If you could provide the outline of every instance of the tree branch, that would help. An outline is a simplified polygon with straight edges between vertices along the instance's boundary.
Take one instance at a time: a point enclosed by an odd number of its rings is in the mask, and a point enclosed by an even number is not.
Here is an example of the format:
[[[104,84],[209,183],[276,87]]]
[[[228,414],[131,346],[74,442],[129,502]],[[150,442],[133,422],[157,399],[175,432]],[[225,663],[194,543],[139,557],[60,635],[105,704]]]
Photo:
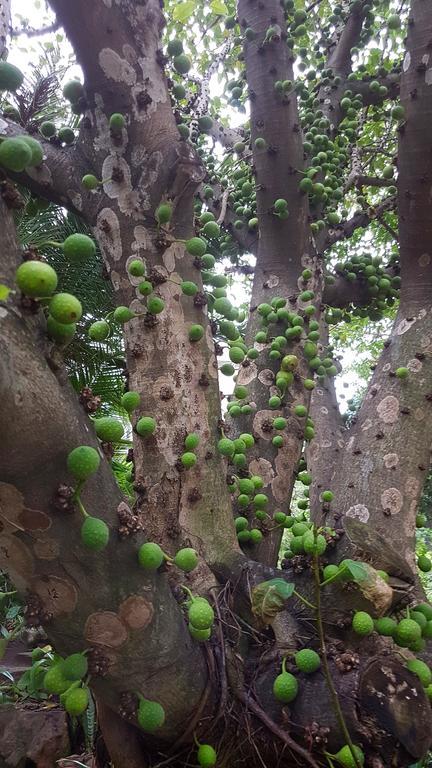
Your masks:
[[[22,27],[18,29],[11,28],[10,33],[12,37],[19,37],[20,35],[24,35],[30,38],[37,37],[52,33],[56,31],[60,28],[61,24],[57,20],[51,24],[41,28]]]
[[[327,235],[324,241],[324,246],[322,250],[324,252],[329,248],[336,243],[352,236],[356,229],[367,227],[370,222],[381,217],[383,213],[394,208],[396,204],[396,196],[392,195],[386,199],[375,208],[371,207],[367,210],[356,213],[349,219],[336,226],[327,230]]]
[[[7,175],[27,188],[34,194],[63,206],[82,216],[83,207],[90,211],[96,204],[95,198],[85,191],[81,184],[81,178],[88,170],[76,146],[62,148],[38,135],[37,138],[44,148],[44,160],[40,166],[30,168],[19,175],[8,171]],[[0,136],[16,137],[25,133],[22,127],[4,118],[0,118]]]

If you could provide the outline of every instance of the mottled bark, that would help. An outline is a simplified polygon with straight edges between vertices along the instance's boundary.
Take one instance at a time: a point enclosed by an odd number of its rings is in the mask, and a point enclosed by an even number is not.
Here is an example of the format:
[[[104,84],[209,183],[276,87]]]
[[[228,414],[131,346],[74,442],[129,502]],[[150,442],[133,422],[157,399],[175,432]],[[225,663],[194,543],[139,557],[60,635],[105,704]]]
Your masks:
[[[103,453],[100,469],[85,485],[81,495],[88,514],[104,519],[110,529],[110,543],[102,553],[89,552],[80,541],[81,515],[77,509],[72,514],[56,509],[55,502],[58,485],[74,485],[66,469],[67,454],[78,445],[99,446],[90,422],[81,409],[64,373],[46,340],[37,317],[25,311],[16,300],[0,309],[0,391],[2,435],[0,450],[1,481],[0,488],[1,511],[0,566],[7,570],[20,592],[28,595],[29,606],[35,609],[35,620],[43,622],[58,651],[65,653],[91,648],[102,654],[108,673],[106,677],[92,676],[92,686],[105,703],[118,710],[122,693],[139,691],[150,698],[158,698],[170,714],[165,735],[169,739],[181,732],[185,720],[198,704],[206,682],[206,662],[194,645],[164,573],[153,578],[144,575],[138,564],[136,541],[119,541],[117,510],[124,502]],[[7,279],[19,262],[12,217],[1,201],[2,233],[1,253]],[[178,667],[178,672],[173,680],[172,669]]]
[[[201,276],[181,241],[193,234],[193,196],[204,175],[201,165],[190,146],[179,138],[164,73],[159,62],[159,36],[164,21],[158,3],[127,5],[82,10],[88,20],[83,32],[79,8],[58,0],[52,3],[65,27],[84,70],[88,107],[80,136],[80,152],[88,161],[88,170],[107,180],[97,202],[97,209],[83,207],[82,214],[94,228],[115,290],[116,303],[129,306],[142,315],[126,324],[124,330],[130,389],[141,393],[142,401],[132,423],[144,415],[154,415],[158,424],[154,438],[146,441],[134,433],[135,478],[141,487],[138,504],[147,536],[161,543],[171,554],[184,543],[193,545],[210,562],[235,546],[229,497],[216,448],[220,410],[216,360],[206,307],[195,306],[192,298],[181,294],[180,281],[193,280],[202,289]],[[152,322],[146,322],[144,306],[137,288],[140,279],[132,278],[126,270],[130,259],[142,257],[150,279],[156,284],[156,294],[165,300],[165,311]],[[196,467],[186,472],[178,465],[186,434],[197,431],[201,439]],[[153,215],[158,204],[168,200],[174,208],[170,226],[160,233]],[[115,111],[127,115],[127,126],[117,138],[109,132],[109,115]],[[196,322],[206,328],[203,341],[193,344],[188,340],[189,327]]]
[[[330,487],[336,494],[329,513],[323,516],[316,510],[317,519],[332,525],[341,515],[360,520],[367,525],[369,532],[376,531],[388,538],[390,530],[393,547],[414,567],[415,515],[430,462],[430,433],[432,422],[430,403],[430,384],[432,371],[431,348],[431,279],[432,226],[430,218],[427,180],[432,176],[432,162],[428,132],[432,106],[432,88],[423,66],[432,32],[432,15],[423,0],[414,0],[401,81],[401,99],[406,112],[406,122],[400,130],[398,168],[400,258],[402,279],[400,307],[390,339],[380,358],[355,423],[347,433],[343,450],[334,440],[329,450],[335,452],[333,471]],[[408,379],[400,379],[394,374],[399,367],[408,367]],[[321,483],[317,476],[314,484]]]

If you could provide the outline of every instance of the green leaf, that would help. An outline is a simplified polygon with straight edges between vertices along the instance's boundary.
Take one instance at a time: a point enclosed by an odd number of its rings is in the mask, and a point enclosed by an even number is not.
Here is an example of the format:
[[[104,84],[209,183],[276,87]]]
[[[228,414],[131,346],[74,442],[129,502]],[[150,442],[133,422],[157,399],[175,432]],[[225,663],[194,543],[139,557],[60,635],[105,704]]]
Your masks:
[[[194,12],[196,5],[195,0],[187,0],[179,4],[175,7],[173,14],[173,19],[178,22],[183,23],[187,21],[191,17]]]
[[[354,561],[349,559],[345,559],[344,563],[351,575],[354,581],[363,581],[368,578],[368,571],[364,564],[360,562]]]
[[[294,583],[288,582],[281,578],[274,578],[274,579],[267,581],[267,585],[275,587],[278,594],[285,600],[292,596],[295,587]]]
[[[286,582],[282,579],[276,578],[271,580],[260,583],[252,590],[252,612],[262,620],[264,624],[271,624],[276,614],[285,609],[285,602],[292,594],[294,590],[294,584]]]
[[[210,4],[210,8],[213,13],[220,15],[224,15],[228,14],[228,9],[223,0],[213,0]]]
[[[0,284],[0,301],[6,301],[8,297],[11,290],[10,288],[3,284]]]

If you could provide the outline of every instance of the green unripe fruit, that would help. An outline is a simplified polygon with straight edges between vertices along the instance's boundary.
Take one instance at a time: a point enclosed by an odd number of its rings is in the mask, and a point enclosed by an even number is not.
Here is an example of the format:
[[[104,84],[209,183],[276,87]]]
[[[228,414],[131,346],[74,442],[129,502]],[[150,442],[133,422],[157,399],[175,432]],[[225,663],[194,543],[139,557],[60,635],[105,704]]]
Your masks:
[[[253,544],[257,544],[258,543],[262,540],[263,536],[262,531],[256,528],[252,528],[250,531],[250,539]]]
[[[177,124],[177,128],[180,134],[183,139],[188,139],[190,136],[190,131],[188,126],[184,123]]]
[[[199,435],[195,433],[191,433],[186,436],[185,441],[186,442],[184,442],[186,450],[189,451],[193,450],[198,446],[200,439]]]
[[[63,88],[63,95],[66,99],[72,103],[77,102],[83,94],[84,91],[83,86],[77,79],[73,79],[65,84]]]
[[[71,341],[76,331],[76,323],[67,324],[59,323],[52,317],[48,315],[47,322],[47,333],[50,338],[59,344],[64,344]]]
[[[272,438],[272,445],[278,449],[284,446],[284,439],[281,435],[277,435]]]
[[[149,296],[153,291],[153,287],[152,283],[147,280],[144,281],[143,281],[138,285],[138,289],[142,296]]]
[[[164,310],[165,306],[165,302],[160,298],[156,296],[153,296],[148,299],[147,304],[147,309],[150,314],[154,315],[158,315]]]
[[[117,419],[113,417],[101,417],[94,420],[94,423],[96,434],[101,441],[106,442],[117,442],[121,440],[124,434],[124,428],[121,422]]]
[[[76,233],[67,237],[62,246],[65,257],[75,264],[85,260],[90,259],[96,254],[96,246],[93,240],[85,234]]]
[[[416,612],[420,612],[424,614],[427,620],[430,621],[432,620],[432,605],[431,605],[427,603],[422,603],[420,604],[415,607]]]
[[[207,244],[205,240],[199,237],[193,237],[187,240],[185,244],[187,252],[193,256],[199,258],[203,256],[206,252]]]
[[[143,731],[147,733],[152,733],[162,726],[165,720],[165,711],[161,704],[157,702],[148,700],[141,698],[140,701],[137,713],[137,720],[138,724]]]
[[[153,434],[156,428],[156,422],[154,418],[149,416],[144,416],[139,419],[136,425],[135,429],[138,434],[143,437],[148,437]]]
[[[352,628],[357,635],[362,636],[367,636],[373,633],[374,627],[374,623],[372,617],[367,613],[363,611],[355,612],[352,622]]]
[[[419,528],[423,527],[427,525],[427,516],[423,514],[420,514],[416,515],[416,527]]]
[[[140,396],[138,392],[130,391],[123,394],[121,398],[121,404],[124,409],[129,413],[136,409],[140,403]]]
[[[289,703],[296,698],[298,691],[298,683],[296,678],[291,674],[287,672],[283,672],[275,678],[273,685],[273,694],[277,700],[283,703]]]
[[[183,45],[181,39],[176,38],[168,42],[167,51],[168,55],[173,57],[178,56],[183,53]]]
[[[245,354],[241,348],[237,347],[233,347],[229,349],[229,354],[230,360],[234,363],[238,364],[242,362],[243,362],[244,358],[245,358]]]
[[[305,673],[310,674],[318,670],[321,664],[320,656],[314,650],[305,648],[299,651],[295,654],[294,659],[296,666],[300,671]]]
[[[255,488],[253,482],[248,478],[241,478],[238,482],[238,488],[241,494],[245,494],[250,495],[254,494],[255,490]]]
[[[104,549],[108,543],[109,539],[109,528],[103,520],[95,517],[87,516],[82,524],[80,533],[83,544],[89,549],[93,551],[100,551]]]
[[[186,90],[182,84],[176,84],[175,86],[174,84],[172,91],[174,96],[177,100],[181,100],[185,98],[186,96]]]
[[[212,607],[206,599],[202,598],[195,598],[189,607],[188,612],[188,619],[193,626],[198,629],[207,629],[211,627],[214,621],[214,612]]]
[[[30,148],[26,142],[20,138],[8,138],[1,142],[0,147],[0,164],[10,171],[21,172],[32,163],[32,153]]]
[[[200,642],[204,642],[209,640],[211,636],[211,628],[206,629],[202,630],[201,629],[197,629],[190,624],[188,624],[188,629],[191,636],[196,640]]]
[[[215,259],[213,255],[211,254],[205,253],[201,258],[201,262],[204,269],[212,269],[215,265]]]
[[[220,236],[220,226],[214,221],[208,221],[204,226],[202,232],[205,236],[211,239],[214,239]]]
[[[383,170],[382,172],[383,178],[389,180],[393,178],[394,174],[394,167],[390,165],[386,165]]]
[[[283,371],[290,372],[294,371],[298,365],[298,360],[297,356],[293,355],[287,355],[282,358],[281,364],[281,368]]]
[[[6,61],[2,60],[0,63],[0,91],[15,91],[22,85],[24,78],[23,74],[17,67]]]
[[[167,203],[161,203],[156,210],[155,215],[156,221],[160,224],[165,224],[169,222],[171,218],[172,214],[172,208],[171,204]]]
[[[102,320],[100,321],[96,321],[90,325],[88,330],[88,334],[91,339],[96,341],[100,341],[104,340],[109,336],[110,332],[110,327],[107,321]]]
[[[46,138],[50,138],[54,136],[56,133],[56,127],[54,123],[50,121],[43,121],[40,127],[40,131],[42,135]]]
[[[198,291],[198,287],[195,282],[189,281],[183,281],[180,286],[183,294],[189,296],[195,296]]]
[[[400,18],[398,14],[392,14],[388,16],[387,21],[387,25],[389,29],[395,30],[400,28],[401,24]]]
[[[124,116],[120,113],[114,113],[110,116],[109,125],[111,131],[116,132],[120,132],[126,125],[126,121]]]
[[[245,444],[246,448],[252,448],[253,445],[255,445],[255,441],[252,434],[251,436],[248,432],[243,432],[240,436],[240,440],[243,440],[244,444]]]
[[[50,694],[54,694],[58,695],[64,692],[70,685],[70,681],[65,678],[62,671],[61,664],[57,664],[50,668],[46,673],[43,680],[43,687],[46,692]]]
[[[305,379],[303,382],[305,389],[309,390],[313,390],[315,387],[315,382],[311,379]]]
[[[58,133],[58,137],[61,142],[69,145],[73,143],[75,139],[75,135],[73,130],[66,126],[59,129]]]
[[[432,562],[427,556],[421,555],[417,560],[418,569],[425,573],[431,571],[432,567]]]
[[[303,418],[307,416],[307,412],[308,412],[306,407],[302,405],[298,405],[294,407],[294,412],[296,416]]]
[[[174,564],[186,573],[188,573],[195,569],[198,563],[198,555],[196,551],[192,548],[187,547],[182,549],[177,552],[174,558]]]
[[[199,765],[203,768],[211,768],[216,765],[217,757],[217,753],[211,745],[205,744],[201,744],[198,749],[197,754],[197,758]]]
[[[198,121],[198,126],[201,131],[205,133],[209,132],[213,126],[213,121],[210,115],[204,115],[200,117],[199,117],[197,123]]]
[[[182,465],[187,469],[191,468],[196,464],[197,460],[197,459],[196,455],[192,452],[185,452],[180,457]]]
[[[49,311],[53,318],[61,323],[67,324],[77,322],[82,317],[82,306],[79,300],[73,295],[66,293],[57,293],[51,300],[49,306]]]
[[[396,369],[395,374],[397,378],[402,379],[406,379],[409,375],[409,369],[405,367],[400,367]]]
[[[331,491],[327,490],[328,491],[323,491],[321,494],[321,500],[324,502],[328,503],[332,501],[334,497],[333,493]]]
[[[303,536],[303,543],[304,551],[309,554],[316,554],[319,556],[325,552],[327,544],[325,538],[322,534],[318,534],[315,538],[313,531],[307,531]]]
[[[146,542],[139,547],[138,554],[138,561],[141,567],[149,571],[156,571],[162,564],[164,560],[164,554],[161,548],[157,543],[151,542]]]
[[[267,144],[264,138],[260,137],[256,138],[258,139],[255,139],[254,145],[257,150],[264,150],[267,148]]]
[[[243,517],[244,516],[240,516],[236,518],[235,518],[234,522],[236,531],[238,533],[241,531],[248,529],[248,525],[249,525],[247,518]]]
[[[382,636],[391,637],[393,636],[397,627],[397,622],[393,619],[389,617],[382,617],[377,619],[376,619],[374,623],[376,632]]]
[[[273,205],[275,212],[279,213],[283,212],[287,209],[288,205],[287,201],[285,199],[281,198],[276,200]]]
[[[427,664],[422,661],[418,659],[411,659],[406,663],[407,668],[419,678],[423,686],[426,687],[430,685],[432,681],[432,673],[430,669]]]
[[[194,324],[190,327],[188,335],[189,341],[194,342],[196,342],[202,339],[204,335],[204,329],[202,325],[196,324]]]
[[[282,402],[280,397],[275,395],[269,398],[268,404],[270,408],[275,409],[279,408]]]
[[[43,148],[39,141],[30,136],[20,136],[21,140],[25,142],[29,148],[31,152],[31,162],[27,165],[32,166],[36,166],[40,165],[43,161],[44,153]]]
[[[423,613],[413,610],[414,611],[410,611],[410,618],[418,623],[422,630],[426,627],[427,623],[427,620]]]
[[[333,564],[328,564],[330,565],[325,566],[323,570],[323,581],[327,581],[326,580],[336,576],[339,574],[339,568],[338,566]]]
[[[248,392],[247,388],[243,385],[237,385],[235,388],[234,393],[236,397],[240,400],[244,399],[248,396]]]
[[[262,494],[256,494],[253,499],[253,503],[255,508],[258,509],[262,509],[267,505],[269,500],[267,496],[266,495],[261,493]]]
[[[81,182],[85,189],[91,191],[95,189],[99,186],[99,181],[95,175],[91,174],[87,174],[82,177],[82,178]]]
[[[88,706],[89,698],[88,690],[85,688],[78,688],[70,691],[66,696],[64,706],[67,713],[72,716],[78,716],[84,713]]]
[[[86,656],[81,653],[74,653],[65,658],[61,666],[62,673],[68,680],[75,681],[83,679],[86,675],[88,670],[88,662]]]
[[[98,470],[100,463],[100,457],[98,453],[93,447],[87,446],[78,446],[69,453],[67,459],[67,468],[69,473],[78,481],[84,481]]]
[[[129,262],[127,269],[130,274],[135,277],[142,277],[145,273],[145,267],[144,262],[140,259],[135,259]]]
[[[174,57],[173,62],[174,69],[180,74],[186,74],[190,70],[191,66],[191,62],[189,58],[186,54],[182,53]]]
[[[357,762],[354,758],[349,745],[346,745],[340,749],[334,756],[338,763],[344,767],[342,768],[357,768],[357,764],[358,763],[362,767],[364,764],[364,755],[361,749],[357,746],[353,744],[353,750],[355,755],[357,759]]]
[[[401,105],[396,105],[391,109],[391,114],[392,118],[398,120],[402,120],[405,116],[405,111],[403,106]]]
[[[287,424],[287,420],[283,417],[278,417],[273,420],[273,424],[272,425],[274,429],[281,430],[285,429],[285,428]]]
[[[228,438],[221,438],[218,442],[218,451],[223,455],[229,457],[233,456],[235,452],[235,446],[234,442]]]
[[[222,374],[228,376],[232,376],[235,372],[235,368],[229,363],[224,363],[219,369]]]
[[[395,642],[402,647],[408,647],[413,643],[421,639],[421,629],[417,622],[411,619],[402,619],[397,626],[394,635]]]

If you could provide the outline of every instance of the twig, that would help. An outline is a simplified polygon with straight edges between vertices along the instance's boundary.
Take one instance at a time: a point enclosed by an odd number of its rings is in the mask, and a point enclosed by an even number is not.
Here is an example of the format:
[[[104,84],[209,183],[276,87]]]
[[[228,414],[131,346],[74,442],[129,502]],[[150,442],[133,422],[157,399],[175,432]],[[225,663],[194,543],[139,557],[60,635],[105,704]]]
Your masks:
[[[211,593],[213,595],[215,608],[218,619],[218,630],[220,650],[221,657],[220,666],[220,678],[221,692],[220,701],[216,717],[216,722],[221,717],[225,709],[228,698],[228,691],[226,671],[226,664],[225,647],[221,615],[219,603],[215,588],[212,588]]]
[[[346,742],[350,749],[356,768],[361,768],[349,731],[347,727],[343,713],[340,704],[337,692],[334,685],[329,666],[327,657],[325,637],[322,619],[321,608],[321,589],[319,569],[319,556],[315,554],[313,560],[313,568],[315,584],[315,596],[317,608],[316,612],[316,616],[322,660],[323,671],[330,694],[336,716]]]
[[[60,22],[56,20],[56,21],[51,24],[39,29],[23,27],[19,29],[11,29],[11,37],[17,37],[21,35],[25,35],[28,37],[35,37],[40,36],[51,33],[56,31],[61,27]]]
[[[227,187],[223,194],[221,206],[221,211],[219,216],[217,220],[217,224],[221,225],[224,221],[226,213],[229,195],[231,191],[229,187]]]
[[[302,757],[305,762],[313,768],[319,768],[319,766],[307,751],[299,745],[266,714],[252,697],[248,695],[242,690],[236,688],[234,692],[237,697],[260,719],[267,728],[279,738],[287,746],[298,755]]]

